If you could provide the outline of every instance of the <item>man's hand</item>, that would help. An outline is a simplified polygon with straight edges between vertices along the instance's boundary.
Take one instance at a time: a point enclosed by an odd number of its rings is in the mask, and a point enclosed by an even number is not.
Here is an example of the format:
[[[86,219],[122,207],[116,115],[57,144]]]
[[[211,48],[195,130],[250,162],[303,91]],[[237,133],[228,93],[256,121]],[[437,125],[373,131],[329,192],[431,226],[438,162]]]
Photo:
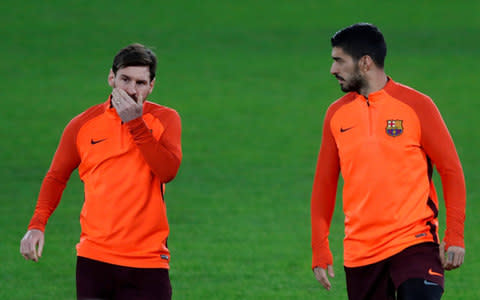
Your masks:
[[[138,95],[138,103],[133,99],[122,89],[114,88],[112,94],[112,104],[115,109],[122,120],[125,123],[137,118],[141,117],[143,113],[143,99],[141,95]]]
[[[21,241],[20,248],[20,252],[26,260],[32,260],[37,262],[42,255],[43,248],[44,244],[44,233],[37,229],[32,229],[27,231],[27,232],[24,236]]]
[[[440,252],[440,256],[442,264],[446,271],[447,270],[451,270],[455,269],[459,267],[463,264],[464,260],[465,253],[465,249],[461,247],[457,246],[450,246],[445,252],[445,242],[442,242],[439,248]]]
[[[328,279],[327,274],[327,272],[329,276],[333,278],[335,276],[334,274],[333,265],[327,265],[327,269],[326,270],[323,268],[319,267],[315,267],[313,270],[316,278],[322,285],[325,289],[330,290],[331,288],[331,284]]]

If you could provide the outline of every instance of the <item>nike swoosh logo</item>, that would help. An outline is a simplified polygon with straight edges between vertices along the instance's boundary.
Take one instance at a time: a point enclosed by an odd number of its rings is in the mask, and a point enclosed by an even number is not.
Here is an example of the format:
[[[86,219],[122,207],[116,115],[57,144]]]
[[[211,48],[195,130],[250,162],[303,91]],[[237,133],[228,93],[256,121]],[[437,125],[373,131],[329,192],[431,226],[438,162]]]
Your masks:
[[[347,131],[353,128],[354,127],[350,127],[348,128],[340,128],[340,132],[342,133]]]
[[[92,145],[102,142],[106,140],[106,138],[98,140],[95,140],[91,139],[91,143]]]
[[[425,280],[424,279],[424,283],[425,285],[438,286],[438,284],[436,283]]]
[[[435,276],[443,277],[443,274],[436,272],[434,272],[431,268],[428,270],[428,274]]]

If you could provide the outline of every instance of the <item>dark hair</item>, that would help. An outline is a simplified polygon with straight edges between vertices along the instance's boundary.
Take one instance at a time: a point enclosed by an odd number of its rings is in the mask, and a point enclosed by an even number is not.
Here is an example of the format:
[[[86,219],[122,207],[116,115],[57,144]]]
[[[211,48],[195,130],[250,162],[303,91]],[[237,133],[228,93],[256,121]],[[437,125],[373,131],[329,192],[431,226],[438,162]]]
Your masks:
[[[387,50],[386,44],[383,35],[377,27],[368,23],[358,23],[347,27],[335,33],[331,39],[331,43],[332,47],[338,47],[351,56],[357,61],[365,55],[370,56],[377,66],[383,68]]]
[[[153,51],[141,44],[136,43],[127,46],[119,51],[116,55],[113,61],[112,70],[115,75],[116,75],[117,70],[127,67],[132,66],[148,66],[150,73],[150,80],[154,80],[156,71],[157,60],[156,56]]]

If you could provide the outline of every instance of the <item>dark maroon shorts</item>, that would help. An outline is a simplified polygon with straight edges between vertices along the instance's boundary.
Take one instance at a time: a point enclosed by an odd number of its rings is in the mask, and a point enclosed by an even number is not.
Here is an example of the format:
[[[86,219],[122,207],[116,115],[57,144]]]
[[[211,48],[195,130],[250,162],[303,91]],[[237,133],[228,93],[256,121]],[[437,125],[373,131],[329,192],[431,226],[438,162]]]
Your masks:
[[[137,268],[125,267],[106,263],[82,257],[77,257],[76,277],[77,293],[77,299],[81,300],[106,299],[119,300],[123,299],[154,300],[170,300],[172,292],[171,287],[168,270],[159,268]]]
[[[379,262],[366,266],[351,268],[345,267],[348,294],[350,300],[355,300],[376,299],[380,300],[387,299],[395,299],[395,294],[398,287],[408,279],[423,279],[426,287],[431,286],[440,286],[443,291],[444,283],[444,270],[440,261],[438,244],[432,243],[422,243],[407,248],[395,255]]]

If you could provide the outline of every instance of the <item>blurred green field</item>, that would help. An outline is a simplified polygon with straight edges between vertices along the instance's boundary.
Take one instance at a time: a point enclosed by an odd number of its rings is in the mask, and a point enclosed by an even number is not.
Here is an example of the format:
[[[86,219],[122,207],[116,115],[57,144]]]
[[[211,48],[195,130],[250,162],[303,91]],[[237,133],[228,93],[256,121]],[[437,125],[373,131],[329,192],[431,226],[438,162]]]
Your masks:
[[[169,246],[172,253],[171,272],[174,299],[347,299],[342,263],[343,217],[339,200],[331,229],[331,244],[335,257],[335,276],[332,291],[325,292],[315,280],[310,269],[310,194],[325,109],[342,94],[335,79],[328,73],[331,64],[329,38],[338,29],[362,20],[379,25],[389,46],[385,69],[394,79],[430,95],[438,105],[456,143],[467,181],[466,261],[461,269],[447,273],[445,299],[479,299],[480,240],[475,230],[479,227],[479,164],[477,151],[480,145],[480,137],[477,122],[480,106],[477,100],[480,41],[480,1],[403,1],[397,4],[373,1],[252,1],[112,1],[34,1],[0,2],[1,65],[0,160],[0,237],[0,299],[75,299],[75,247],[79,234],[79,217],[84,191],[76,172],[72,176],[61,203],[47,225],[44,256],[38,264],[24,261],[19,252],[19,243],[33,211],[41,181],[48,168],[63,128],[70,119],[87,108],[104,100],[110,91],[106,79],[114,54],[122,47],[135,41],[153,47],[160,59],[156,87],[150,100],[176,108],[182,117],[184,159],[178,176],[167,188],[166,198],[171,231]],[[442,205],[440,222],[444,223],[444,210]]]

